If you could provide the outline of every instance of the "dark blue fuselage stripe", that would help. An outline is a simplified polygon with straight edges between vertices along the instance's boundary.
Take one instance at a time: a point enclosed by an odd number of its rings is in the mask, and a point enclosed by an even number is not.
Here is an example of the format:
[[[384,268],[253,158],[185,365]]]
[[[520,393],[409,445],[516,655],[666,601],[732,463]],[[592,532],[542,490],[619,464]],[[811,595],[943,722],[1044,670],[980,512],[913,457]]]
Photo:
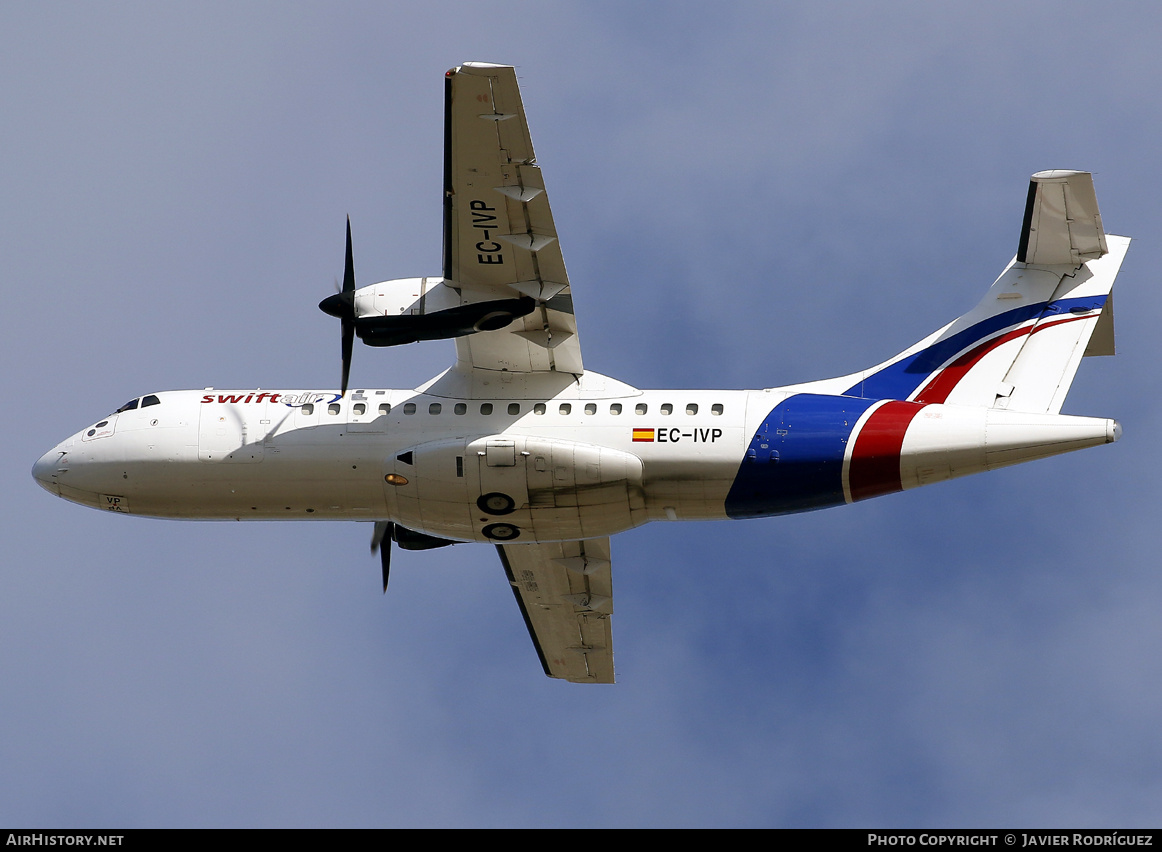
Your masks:
[[[878,399],[906,399],[935,371],[965,350],[996,333],[1046,314],[1057,314],[1076,309],[1096,309],[1103,306],[1108,296],[1104,295],[1080,298],[1063,299],[1050,303],[1043,302],[1021,307],[993,316],[937,342],[922,350],[891,364],[843,392],[848,395]]]
[[[842,472],[846,447],[858,418],[877,400],[831,395],[799,394],[786,398],[770,412],[753,438],[725,502],[726,514],[732,518],[756,517],[806,511],[844,503]]]

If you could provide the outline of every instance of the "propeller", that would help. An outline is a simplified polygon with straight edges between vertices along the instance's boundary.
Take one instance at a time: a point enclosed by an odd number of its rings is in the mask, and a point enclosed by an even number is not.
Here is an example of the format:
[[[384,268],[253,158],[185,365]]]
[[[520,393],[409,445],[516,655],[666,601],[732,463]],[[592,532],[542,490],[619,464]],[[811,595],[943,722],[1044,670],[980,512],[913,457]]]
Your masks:
[[[346,253],[344,277],[342,289],[319,303],[319,308],[326,313],[341,320],[341,344],[342,364],[341,395],[345,395],[348,386],[355,331],[355,277],[354,273],[350,218],[348,215],[346,234]]]
[[[390,570],[390,553],[392,541],[396,542],[402,550],[425,550],[448,546],[457,543],[449,539],[445,539],[414,531],[389,521],[375,521],[371,543],[371,553],[379,552],[382,570],[383,590],[386,594]]]

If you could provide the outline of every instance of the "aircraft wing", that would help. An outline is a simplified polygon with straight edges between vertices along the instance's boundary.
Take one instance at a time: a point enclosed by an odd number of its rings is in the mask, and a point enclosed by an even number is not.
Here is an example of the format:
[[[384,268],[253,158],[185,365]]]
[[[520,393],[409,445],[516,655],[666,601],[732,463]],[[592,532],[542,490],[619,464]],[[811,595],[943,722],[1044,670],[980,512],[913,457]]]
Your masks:
[[[552,543],[496,545],[498,552],[546,674],[551,677],[586,683],[614,683],[614,673],[611,634],[612,594],[609,537],[598,539]]]
[[[569,284],[540,169],[536,162],[514,68],[483,63],[466,63],[447,72],[445,98],[444,280],[460,292],[461,304],[526,297],[535,300],[535,310],[498,330],[478,332],[456,339],[458,366],[526,373],[559,371],[579,375],[583,370]]]

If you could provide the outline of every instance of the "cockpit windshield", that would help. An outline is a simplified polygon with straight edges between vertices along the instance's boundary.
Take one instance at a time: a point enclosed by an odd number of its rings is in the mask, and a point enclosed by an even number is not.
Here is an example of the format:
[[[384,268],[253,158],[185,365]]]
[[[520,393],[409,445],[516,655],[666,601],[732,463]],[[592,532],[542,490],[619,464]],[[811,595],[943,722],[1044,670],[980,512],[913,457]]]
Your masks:
[[[115,413],[120,413],[146,407],[160,404],[160,399],[155,395],[148,395],[142,398],[131,400],[116,410]]]

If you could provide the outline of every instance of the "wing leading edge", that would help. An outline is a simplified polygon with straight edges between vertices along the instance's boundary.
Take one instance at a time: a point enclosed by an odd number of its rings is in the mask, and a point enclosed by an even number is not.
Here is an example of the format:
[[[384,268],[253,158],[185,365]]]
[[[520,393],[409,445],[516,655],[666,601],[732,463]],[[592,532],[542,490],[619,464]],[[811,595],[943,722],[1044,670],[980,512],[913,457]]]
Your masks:
[[[611,629],[612,599],[610,540],[606,538],[553,543],[497,545],[497,549],[545,672],[548,676],[583,683],[614,683],[614,674]]]
[[[582,373],[583,369],[569,284],[542,176],[536,162],[514,67],[467,62],[447,72],[445,98],[444,280],[460,293],[462,305],[497,299],[527,298],[532,311],[499,330],[485,330],[456,339],[458,367],[527,373],[538,372]]]

